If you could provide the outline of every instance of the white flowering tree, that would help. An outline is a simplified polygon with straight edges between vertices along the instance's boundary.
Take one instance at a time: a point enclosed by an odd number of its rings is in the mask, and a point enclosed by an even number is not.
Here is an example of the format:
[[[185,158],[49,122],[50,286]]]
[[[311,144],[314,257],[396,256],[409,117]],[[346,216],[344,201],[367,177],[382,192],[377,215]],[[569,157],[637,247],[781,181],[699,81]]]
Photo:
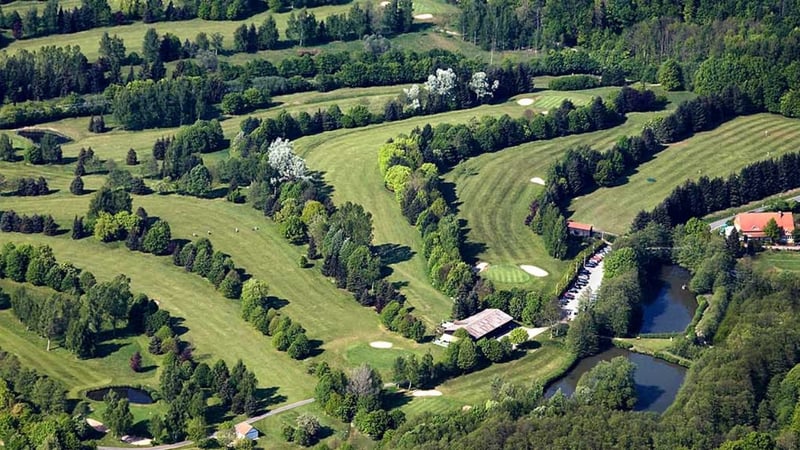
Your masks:
[[[469,87],[476,95],[478,99],[489,98],[493,97],[493,93],[499,86],[499,81],[495,80],[490,84],[487,74],[484,72],[480,71],[473,74],[469,83]]]
[[[304,160],[295,154],[291,141],[279,138],[270,144],[267,154],[269,164],[278,172],[280,181],[291,181],[309,178],[306,164]]]
[[[429,75],[428,80],[424,83],[424,87],[433,94],[439,95],[446,98],[452,97],[456,86],[456,75],[451,68],[445,70],[441,69],[437,69],[435,75]]]
[[[420,92],[419,85],[414,84],[409,88],[404,88],[403,90],[405,97],[405,102],[409,110],[415,110],[419,109],[421,105],[419,97]]]

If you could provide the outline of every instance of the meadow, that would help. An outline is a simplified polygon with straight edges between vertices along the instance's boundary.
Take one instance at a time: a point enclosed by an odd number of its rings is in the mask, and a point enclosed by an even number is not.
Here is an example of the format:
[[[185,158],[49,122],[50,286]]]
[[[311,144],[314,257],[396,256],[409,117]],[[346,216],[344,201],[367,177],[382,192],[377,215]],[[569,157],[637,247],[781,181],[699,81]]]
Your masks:
[[[570,206],[574,220],[591,223],[604,230],[616,233],[626,232],[637,211],[651,209],[664,199],[674,188],[687,180],[706,176],[710,177],[725,176],[752,162],[778,156],[797,150],[796,144],[800,131],[798,120],[770,114],[757,114],[734,119],[709,132],[703,132],[683,141],[670,145],[651,160],[643,164],[619,186],[600,189],[588,195],[575,199]]]

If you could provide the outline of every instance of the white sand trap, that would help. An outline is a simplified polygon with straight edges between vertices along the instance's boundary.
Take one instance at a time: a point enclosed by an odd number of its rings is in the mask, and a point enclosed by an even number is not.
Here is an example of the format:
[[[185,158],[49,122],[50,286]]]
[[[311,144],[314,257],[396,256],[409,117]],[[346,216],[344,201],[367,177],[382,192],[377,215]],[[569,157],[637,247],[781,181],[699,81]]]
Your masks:
[[[446,30],[445,33],[449,35],[458,36],[460,36],[460,33],[449,30]]]
[[[441,396],[442,394],[443,393],[437,390],[415,390],[412,395],[416,397],[430,397]]]
[[[522,98],[517,101],[517,104],[521,106],[529,106],[533,104],[534,103],[534,99],[528,98]]]
[[[543,115],[548,115],[549,113],[549,111],[545,110],[541,112]]]
[[[414,15],[414,18],[420,20],[428,20],[433,19],[433,15],[429,13],[425,13],[427,14],[422,14]]]
[[[380,4],[381,7],[384,7],[390,4],[390,2],[388,1],[382,1]]]
[[[519,267],[524,271],[529,274],[535,277],[544,277],[549,275],[547,271],[538,267],[530,265],[520,265]]]
[[[91,418],[87,418],[86,421],[88,425],[97,431],[101,433],[107,433],[108,429],[105,425],[100,422],[96,420]]]
[[[541,185],[545,185],[545,181],[542,178],[538,177],[534,177],[530,179],[530,182],[536,184]]]
[[[369,343],[369,345],[374,348],[385,349],[392,348],[393,346],[394,345],[390,342],[384,341],[374,341]]]
[[[489,267],[489,263],[485,262],[478,262],[480,263],[476,264],[475,268],[479,273],[484,271],[485,270]]]

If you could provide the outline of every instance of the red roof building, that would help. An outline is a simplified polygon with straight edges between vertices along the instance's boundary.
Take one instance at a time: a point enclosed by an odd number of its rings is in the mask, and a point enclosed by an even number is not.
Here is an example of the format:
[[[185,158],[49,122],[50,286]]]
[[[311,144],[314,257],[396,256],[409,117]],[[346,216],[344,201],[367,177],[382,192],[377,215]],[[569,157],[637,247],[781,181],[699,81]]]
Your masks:
[[[578,236],[587,237],[592,235],[593,231],[593,225],[581,223],[569,220],[567,223],[568,232],[574,236]]]
[[[740,234],[750,239],[766,239],[767,237],[764,232],[764,228],[771,219],[774,219],[778,226],[783,232],[783,236],[791,238],[792,233],[795,228],[793,215],[789,212],[760,212],[758,213],[745,213],[736,215],[734,219],[734,226]]]

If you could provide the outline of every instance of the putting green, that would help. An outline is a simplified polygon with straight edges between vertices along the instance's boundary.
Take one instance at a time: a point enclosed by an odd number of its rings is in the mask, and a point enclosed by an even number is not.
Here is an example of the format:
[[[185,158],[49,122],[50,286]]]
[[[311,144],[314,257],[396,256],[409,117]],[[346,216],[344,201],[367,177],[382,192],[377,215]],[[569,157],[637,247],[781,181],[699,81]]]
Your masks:
[[[531,276],[517,266],[506,264],[501,264],[497,265],[491,265],[482,273],[484,277],[495,282],[512,284],[521,283],[525,283],[531,280]]]

